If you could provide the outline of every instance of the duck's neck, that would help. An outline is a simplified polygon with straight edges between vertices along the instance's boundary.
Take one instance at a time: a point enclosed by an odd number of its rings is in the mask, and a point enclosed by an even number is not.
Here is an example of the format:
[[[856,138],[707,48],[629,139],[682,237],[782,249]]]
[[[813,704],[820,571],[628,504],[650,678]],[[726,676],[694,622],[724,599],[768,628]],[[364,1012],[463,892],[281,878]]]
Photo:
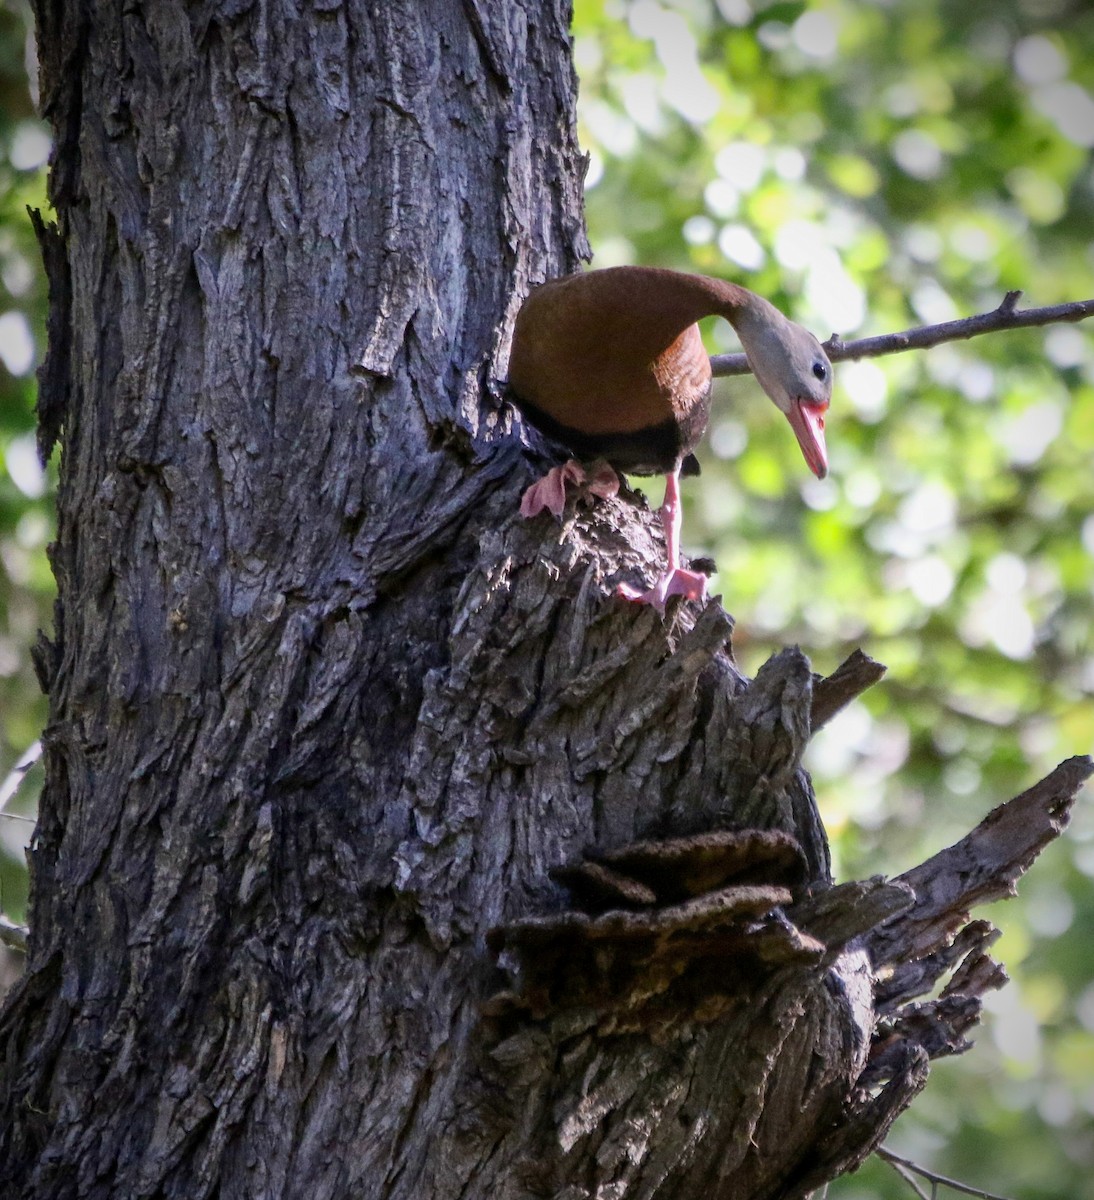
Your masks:
[[[734,283],[710,277],[647,267],[632,283],[646,291],[641,309],[656,322],[667,321],[681,329],[707,316],[719,315],[735,326],[768,323],[778,311],[760,296]]]

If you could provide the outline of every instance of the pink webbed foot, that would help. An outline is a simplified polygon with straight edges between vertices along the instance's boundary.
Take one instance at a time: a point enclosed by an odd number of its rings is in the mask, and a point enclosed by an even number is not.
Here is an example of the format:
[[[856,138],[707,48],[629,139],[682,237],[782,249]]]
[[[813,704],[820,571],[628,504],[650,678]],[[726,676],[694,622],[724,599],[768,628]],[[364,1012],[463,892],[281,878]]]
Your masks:
[[[556,517],[561,517],[565,508],[568,487],[578,488],[579,499],[587,499],[591,496],[607,499],[617,494],[620,485],[618,476],[612,467],[602,460],[598,460],[587,470],[574,459],[554,468],[524,491],[521,499],[520,512],[523,517],[530,518],[545,510],[549,511]]]
[[[674,595],[681,595],[690,600],[702,601],[706,598],[708,580],[705,574],[679,568],[664,573],[650,589],[642,591],[628,584],[618,584],[617,595],[634,602],[651,604],[658,609],[663,611],[668,598]]]

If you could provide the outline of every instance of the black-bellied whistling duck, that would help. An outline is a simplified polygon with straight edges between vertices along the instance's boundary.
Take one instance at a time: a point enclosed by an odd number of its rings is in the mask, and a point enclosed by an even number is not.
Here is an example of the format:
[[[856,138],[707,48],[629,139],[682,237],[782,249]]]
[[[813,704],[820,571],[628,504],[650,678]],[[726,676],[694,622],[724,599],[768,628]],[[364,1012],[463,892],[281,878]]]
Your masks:
[[[721,315],[735,328],[756,379],[791,425],[809,467],[819,479],[828,473],[823,424],[831,395],[832,367],[818,340],[755,293],[723,280],[655,268],[619,267],[572,275],[545,283],[530,293],[516,319],[509,363],[509,395],[531,423],[584,459],[602,458],[618,470],[639,475],[666,474],[666,494],[661,514],[667,545],[667,567],[654,586],[644,593],[622,584],[620,594],[661,607],[674,593],[698,600],[705,596],[706,576],[679,566],[680,525],[679,476],[697,467],[691,453],[704,433],[709,417],[712,373],[696,322],[707,315]],[[546,507],[560,515],[567,483],[585,480],[579,464],[567,462],[525,491],[521,513],[531,517]],[[602,473],[589,489],[602,496],[612,491]]]

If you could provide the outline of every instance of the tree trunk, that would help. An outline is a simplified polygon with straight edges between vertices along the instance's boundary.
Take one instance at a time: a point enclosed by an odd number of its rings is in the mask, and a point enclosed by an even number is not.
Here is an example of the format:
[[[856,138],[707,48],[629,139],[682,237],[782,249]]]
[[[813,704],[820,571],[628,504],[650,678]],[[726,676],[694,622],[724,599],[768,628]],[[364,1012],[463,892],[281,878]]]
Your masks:
[[[38,0],[43,98],[58,141],[50,191],[59,224],[40,230],[53,295],[40,410],[43,449],[62,437],[56,632],[37,657],[51,707],[42,813],[32,859],[31,945],[26,974],[0,1019],[0,1186],[23,1197],[434,1197],[795,1197],[862,1160],[925,1079],[927,1055],[957,1050],[988,978],[965,979],[961,1013],[900,1009],[955,962],[983,963],[986,927],[952,940],[969,888],[926,912],[918,884],[829,886],[826,842],[800,757],[814,724],[870,680],[816,682],[800,652],[784,651],[749,685],[735,669],[722,608],[677,606],[666,620],[610,598],[615,576],[636,577],[661,551],[629,496],[571,514],[563,528],[517,517],[517,496],[533,471],[497,389],[511,317],[531,282],[572,269],[585,253],[565,1],[434,0],[413,4],[133,4]],[[1038,813],[986,875],[1006,884],[1059,826],[1086,767],[1077,762],[1035,798]],[[875,1003],[872,974],[883,966],[896,983]],[[915,957],[915,980],[887,969]]]

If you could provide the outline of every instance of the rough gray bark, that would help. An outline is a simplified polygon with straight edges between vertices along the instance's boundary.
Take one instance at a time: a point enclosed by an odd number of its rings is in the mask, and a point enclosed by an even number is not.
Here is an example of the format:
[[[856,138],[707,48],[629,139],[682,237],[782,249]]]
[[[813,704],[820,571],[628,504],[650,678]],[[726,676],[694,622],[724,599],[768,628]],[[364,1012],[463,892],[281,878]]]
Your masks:
[[[41,231],[54,301],[40,410],[43,447],[62,437],[56,632],[38,655],[51,703],[26,976],[0,1015],[0,1190],[32,1199],[164,1196],[433,1198],[794,1197],[862,1161],[924,1080],[928,1055],[952,1050],[992,973],[983,966],[983,929],[949,944],[966,896],[955,887],[917,923],[919,880],[830,887],[825,837],[800,759],[811,729],[878,674],[861,660],[817,688],[802,654],[784,651],[750,685],[734,667],[722,608],[657,616],[611,599],[610,582],[638,574],[661,551],[626,496],[552,524],[518,521],[515,502],[531,471],[494,391],[510,316],[531,281],[573,267],[584,249],[565,3],[283,4],[131,5],[39,0],[43,98],[59,142],[51,187],[59,226]],[[914,935],[919,974],[884,999],[887,1025],[875,1027],[871,954],[901,965]],[[918,985],[958,963],[962,1012],[906,1010]],[[1045,836],[1062,826],[1082,765],[1039,795]],[[1005,883],[1028,863],[1026,842],[981,860]]]

